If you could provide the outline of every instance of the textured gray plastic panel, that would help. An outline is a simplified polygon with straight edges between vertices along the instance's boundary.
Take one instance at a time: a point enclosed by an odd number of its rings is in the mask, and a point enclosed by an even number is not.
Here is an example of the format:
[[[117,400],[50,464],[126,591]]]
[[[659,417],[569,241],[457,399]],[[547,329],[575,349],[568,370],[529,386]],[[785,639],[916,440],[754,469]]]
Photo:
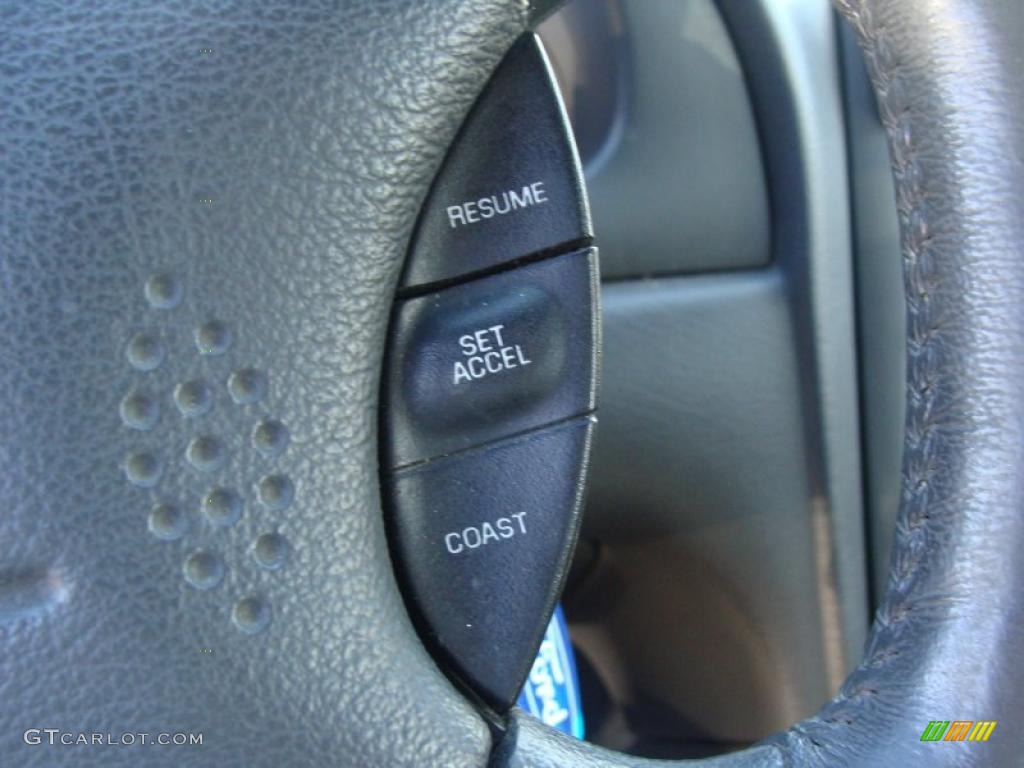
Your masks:
[[[678,743],[737,742],[762,736],[810,713],[832,694],[862,647],[867,621],[852,263],[845,141],[834,18],[826,0],[789,3],[722,0],[718,5],[745,73],[758,129],[771,197],[773,266],[734,273],[605,284],[605,345],[601,430],[597,436],[584,534],[606,544],[596,568],[566,604],[577,636],[619,703],[643,713],[650,751],[651,739]],[[595,230],[601,237],[603,264],[645,247],[616,216],[603,217],[594,203]],[[704,4],[678,4],[649,35],[668,34]],[[614,726],[590,733],[601,744],[634,749],[628,730]],[[624,211],[633,204],[634,185],[605,188]],[[634,184],[643,184],[652,167],[637,163]],[[624,20],[648,4],[622,3]],[[675,193],[685,197],[687,184],[679,180]],[[719,207],[729,209],[729,197],[718,196]],[[604,170],[592,171],[597,189]]]
[[[702,738],[732,742],[756,738],[808,713],[831,693],[822,641],[822,615],[818,591],[827,565],[819,549],[825,513],[812,497],[796,346],[799,342],[787,304],[782,274],[770,270],[749,274],[617,284],[605,287],[605,363],[602,385],[602,425],[595,444],[589,503],[582,536],[609,543],[606,558],[568,607],[585,652],[609,640],[629,662],[625,696],[658,697]]]
[[[769,204],[756,127],[740,64],[721,18],[711,0],[642,0],[615,4],[620,13],[608,13],[600,43],[576,40],[576,48],[599,44],[607,57],[624,50],[611,82],[590,82],[575,63],[582,54],[558,41],[565,39],[563,26],[569,19],[556,15],[539,28],[540,35],[550,40],[552,61],[576,126],[590,118],[574,109],[573,91],[579,88],[605,88],[617,93],[617,117],[601,150],[586,162],[586,175],[596,233],[602,244],[602,272],[604,279],[760,266],[770,260]],[[573,14],[594,13],[579,1],[562,13]]]

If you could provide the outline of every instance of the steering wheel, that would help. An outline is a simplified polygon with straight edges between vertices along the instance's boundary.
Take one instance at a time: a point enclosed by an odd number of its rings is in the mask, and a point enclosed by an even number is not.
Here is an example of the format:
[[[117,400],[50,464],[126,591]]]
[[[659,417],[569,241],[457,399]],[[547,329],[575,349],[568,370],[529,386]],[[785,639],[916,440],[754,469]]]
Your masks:
[[[384,533],[378,476],[377,399],[389,310],[417,212],[463,117],[501,56],[542,11],[517,0],[354,0],[346,3],[171,5],[16,3],[4,5],[0,52],[0,173],[2,241],[0,479],[0,763],[7,765],[611,766],[648,764],[561,736],[517,712],[491,723],[443,676],[417,637],[398,591]],[[746,751],[705,762],[709,765],[1009,765],[1021,758],[1015,713],[1024,712],[1024,330],[1024,85],[1024,7],[1011,0],[846,0],[840,3],[866,50],[890,140],[902,229],[908,306],[908,399],[903,494],[888,589],[861,663],[821,713]],[[179,501],[193,488],[180,456],[195,466],[225,466],[234,485],[209,489],[203,511],[211,522],[238,522],[213,536],[192,526]],[[939,745],[919,741],[929,720],[1006,720],[986,743]],[[123,745],[47,746],[46,729],[111,736]],[[140,733],[202,734],[202,744],[151,746],[121,736]],[[240,488],[258,501],[244,516]],[[231,568],[236,558],[252,558],[259,568]]]

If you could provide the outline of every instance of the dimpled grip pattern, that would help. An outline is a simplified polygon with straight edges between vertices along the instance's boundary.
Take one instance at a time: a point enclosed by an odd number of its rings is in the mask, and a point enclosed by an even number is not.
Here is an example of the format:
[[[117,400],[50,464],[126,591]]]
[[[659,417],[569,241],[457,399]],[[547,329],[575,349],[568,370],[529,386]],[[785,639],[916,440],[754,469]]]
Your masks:
[[[490,72],[525,26],[526,9],[518,2],[367,0],[342,3],[6,3],[0,9],[0,501],[0,765],[479,766],[486,763],[491,741],[484,723],[440,674],[414,634],[394,582],[381,520],[376,437],[378,381],[389,307],[416,214],[450,141]],[[105,733],[203,733],[203,746],[68,747],[24,744],[29,727]]]

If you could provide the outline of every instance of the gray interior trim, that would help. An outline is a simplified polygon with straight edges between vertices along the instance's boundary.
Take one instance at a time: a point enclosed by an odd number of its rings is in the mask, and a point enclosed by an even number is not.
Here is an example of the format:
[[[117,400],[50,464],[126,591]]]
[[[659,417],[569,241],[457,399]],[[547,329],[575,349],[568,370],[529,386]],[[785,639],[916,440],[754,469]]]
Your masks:
[[[750,84],[762,152],[769,171],[775,265],[765,269],[616,282],[604,286],[605,350],[601,410],[584,536],[604,543],[606,555],[565,601],[575,637],[618,699],[665,745],[639,744],[617,716],[596,724],[591,737],[616,748],[671,751],[670,741],[732,744],[755,740],[815,711],[837,688],[863,646],[868,614],[860,476],[852,274],[844,130],[833,15],[825,0],[809,0],[778,11],[774,2],[721,4]],[[646,247],[620,220],[595,218],[605,264],[619,249]],[[621,9],[627,21],[654,5],[624,2]],[[616,186],[606,185],[609,206]],[[626,208],[631,196],[620,190]]]
[[[603,289],[605,362],[602,387],[602,419],[598,432],[583,536],[606,544],[588,579],[564,599],[576,643],[595,666],[615,697],[643,724],[645,740],[661,739],[668,754],[690,742],[743,743],[753,741],[815,711],[838,687],[829,666],[843,664],[837,622],[827,507],[810,493],[813,481],[800,374],[800,331],[796,329],[783,271],[773,268],[751,272],[610,284]],[[636,748],[615,722],[602,724],[592,712],[590,736],[609,747]]]
[[[718,0],[746,71],[757,116],[769,181],[773,215],[773,252],[790,285],[796,325],[803,335],[800,346],[810,453],[813,462],[811,496],[825,509],[832,560],[836,633],[842,656],[833,656],[830,678],[836,686],[861,652],[868,622],[861,472],[850,225],[845,143],[835,19],[827,0],[782,4],[768,0]]]
[[[620,112],[610,144],[586,169],[595,230],[602,246],[602,278],[611,279],[755,267],[767,264],[772,256],[768,193],[755,122],[742,69],[722,19],[712,0],[644,0],[616,3],[622,31]],[[562,87],[571,94],[577,84],[569,81]],[[597,83],[590,87],[612,87],[616,83]]]

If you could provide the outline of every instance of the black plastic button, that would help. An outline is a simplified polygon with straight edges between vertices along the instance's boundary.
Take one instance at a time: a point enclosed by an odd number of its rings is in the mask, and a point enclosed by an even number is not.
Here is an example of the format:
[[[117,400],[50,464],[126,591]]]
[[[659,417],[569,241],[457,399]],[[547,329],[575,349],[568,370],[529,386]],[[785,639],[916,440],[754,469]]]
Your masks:
[[[396,473],[389,483],[392,537],[411,609],[421,622],[421,631],[459,677],[498,710],[505,710],[514,700],[526,676],[564,580],[579,521],[583,481],[593,421],[589,416],[465,453],[431,462]]]
[[[524,34],[504,59],[471,112],[444,163],[421,214],[403,282],[405,288],[444,281],[493,267],[514,259],[588,238],[592,235],[580,165],[563,106],[549,66],[537,36]]]
[[[400,302],[393,325],[387,381],[387,462],[392,468],[461,450],[591,411],[595,398],[598,308],[596,253],[591,248]]]

